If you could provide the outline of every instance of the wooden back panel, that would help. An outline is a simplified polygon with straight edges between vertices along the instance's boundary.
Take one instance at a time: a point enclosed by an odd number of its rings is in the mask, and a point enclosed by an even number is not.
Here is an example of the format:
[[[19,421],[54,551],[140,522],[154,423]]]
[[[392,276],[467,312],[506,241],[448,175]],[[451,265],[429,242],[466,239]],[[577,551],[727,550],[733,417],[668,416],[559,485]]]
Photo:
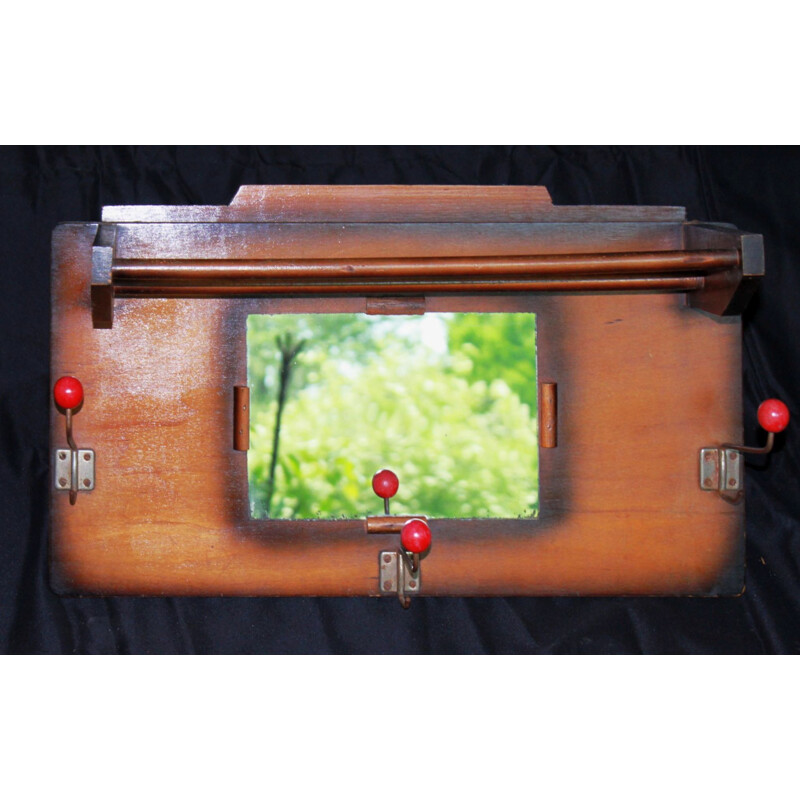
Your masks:
[[[539,380],[558,383],[558,446],[540,449],[540,516],[532,520],[433,520],[434,544],[423,563],[423,595],[604,594],[732,594],[743,589],[743,508],[698,487],[698,449],[741,439],[740,321],[690,309],[681,293],[549,293],[425,296],[426,311],[524,311],[536,313]],[[89,296],[95,224],[67,224],[54,233],[52,378],[71,373],[82,380],[87,397],[74,423],[77,443],[96,450],[96,488],[70,506],[65,492],[52,493],[51,579],[57,591],[78,593],[189,595],[378,595],[378,551],[397,546],[396,537],[367,535],[364,520],[288,521],[249,519],[246,453],[233,450],[233,386],[246,383],[245,319],[249,313],[364,312],[366,297],[294,298],[117,299],[113,328],[93,328]],[[671,223],[645,219],[627,241],[631,249],[679,249],[683,238],[673,209]],[[174,253],[186,246],[188,234],[161,211],[168,227],[143,233],[148,248],[155,240]],[[359,254],[368,257],[396,255],[392,234],[376,235],[374,227],[355,239]],[[415,239],[407,221],[400,236],[411,255],[450,252],[433,230]],[[218,235],[207,243],[208,258],[241,256],[232,237],[222,248]],[[311,229],[306,227],[292,253],[300,258],[321,248]],[[52,447],[64,447],[64,417],[52,409]],[[575,242],[592,242],[603,252],[604,239],[576,223]],[[332,212],[318,202],[313,224]],[[125,257],[144,257],[126,239]],[[148,214],[116,213],[136,221]],[[491,225],[504,215],[496,207]]]

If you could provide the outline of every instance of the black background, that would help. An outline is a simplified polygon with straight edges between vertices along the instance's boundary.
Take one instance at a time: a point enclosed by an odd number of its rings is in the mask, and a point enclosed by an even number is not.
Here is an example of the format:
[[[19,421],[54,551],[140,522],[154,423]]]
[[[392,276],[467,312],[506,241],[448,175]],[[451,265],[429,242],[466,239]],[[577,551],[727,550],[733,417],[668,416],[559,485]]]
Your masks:
[[[759,293],[745,314],[743,361],[746,439],[756,442],[755,410],[760,399],[777,395],[797,412],[800,273],[800,151],[792,148],[628,147],[96,147],[0,148],[0,477],[0,653],[794,653],[800,651],[800,494],[797,490],[797,432],[791,425],[764,469],[755,459],[747,479],[747,590],[741,598],[611,598],[418,599],[407,612],[390,599],[62,598],[49,591],[46,567],[48,514],[49,302],[50,235],[61,221],[97,221],[103,204],[227,204],[241,184],[544,184],[557,204],[657,204],[686,206],[689,219],[728,222],[765,236],[767,273]]]

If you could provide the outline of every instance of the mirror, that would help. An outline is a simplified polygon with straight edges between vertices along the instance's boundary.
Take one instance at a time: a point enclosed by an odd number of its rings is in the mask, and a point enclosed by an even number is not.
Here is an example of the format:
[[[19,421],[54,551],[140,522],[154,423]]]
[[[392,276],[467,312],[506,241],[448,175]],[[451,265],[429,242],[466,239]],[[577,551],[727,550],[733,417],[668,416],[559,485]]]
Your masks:
[[[428,313],[418,316],[369,316],[365,314],[315,314],[249,315],[247,326],[248,381],[251,388],[251,432],[248,466],[250,509],[254,519],[327,519],[358,518],[383,513],[382,502],[372,492],[371,477],[379,468],[390,467],[400,477],[400,489],[390,506],[393,514],[424,514],[433,518],[515,518],[536,516],[538,509],[537,395],[535,315],[523,313]]]

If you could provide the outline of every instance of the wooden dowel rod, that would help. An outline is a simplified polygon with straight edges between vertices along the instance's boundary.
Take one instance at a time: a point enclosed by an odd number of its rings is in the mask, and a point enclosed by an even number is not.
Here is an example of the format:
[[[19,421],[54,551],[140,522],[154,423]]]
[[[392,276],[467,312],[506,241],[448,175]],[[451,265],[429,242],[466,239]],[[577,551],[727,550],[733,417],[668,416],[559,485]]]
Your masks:
[[[234,283],[244,282],[257,284],[274,281],[314,280],[318,281],[339,280],[411,278],[448,278],[452,279],[495,276],[532,278],[607,275],[638,275],[691,272],[706,273],[734,268],[741,262],[737,250],[711,250],[707,251],[679,251],[597,254],[574,254],[456,258],[338,259],[247,261],[117,261],[112,268],[112,280],[116,286],[154,284],[201,286],[209,282]]]
[[[283,295],[347,294],[351,295],[384,294],[399,295],[403,294],[493,292],[636,291],[682,292],[702,289],[705,283],[704,276],[651,276],[644,278],[596,278],[474,281],[377,281],[366,283],[337,282],[321,283],[277,282],[253,284],[192,286],[172,285],[142,286],[123,285],[116,288],[116,295],[120,297],[243,297]]]
[[[541,382],[539,388],[539,442],[541,448],[555,448],[557,444],[557,383]]]
[[[407,522],[412,519],[420,519],[427,521],[427,516],[421,515],[407,515],[387,516],[384,515],[380,516],[370,516],[366,518],[366,525],[367,533],[372,534],[376,534],[399,533]]]
[[[250,405],[250,394],[248,386],[238,385],[234,387],[234,449],[238,451],[247,451],[249,447]]]

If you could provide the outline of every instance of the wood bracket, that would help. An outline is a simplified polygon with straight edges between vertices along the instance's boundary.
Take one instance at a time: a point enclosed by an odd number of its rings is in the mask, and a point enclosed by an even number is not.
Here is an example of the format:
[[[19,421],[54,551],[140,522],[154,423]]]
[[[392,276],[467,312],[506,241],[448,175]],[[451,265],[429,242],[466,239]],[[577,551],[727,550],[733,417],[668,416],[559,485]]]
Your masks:
[[[398,297],[367,297],[365,303],[365,310],[367,315],[421,315],[425,313],[426,307],[426,301],[424,296],[402,296]]]
[[[114,299],[115,294],[112,271],[114,262],[117,228],[115,224],[101,224],[98,228],[92,250],[91,302],[93,327],[103,329],[108,329],[113,327]]]
[[[699,291],[687,293],[689,306],[719,316],[729,316],[742,314],[765,272],[763,238],[760,234],[744,233],[729,225],[691,222],[684,224],[684,244],[687,249],[734,248],[740,253],[739,263],[725,270],[712,273],[705,277],[704,285]]]

